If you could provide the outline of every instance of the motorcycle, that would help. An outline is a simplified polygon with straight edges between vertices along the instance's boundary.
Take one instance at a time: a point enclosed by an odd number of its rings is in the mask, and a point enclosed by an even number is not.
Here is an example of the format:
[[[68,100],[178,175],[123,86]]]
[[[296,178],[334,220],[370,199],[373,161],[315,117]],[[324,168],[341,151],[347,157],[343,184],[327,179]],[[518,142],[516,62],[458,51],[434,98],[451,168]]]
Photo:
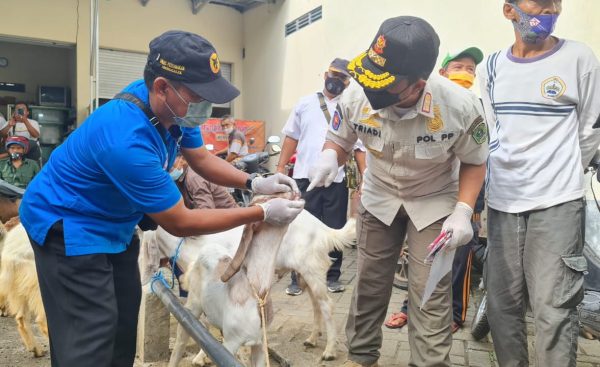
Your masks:
[[[280,154],[281,148],[279,144],[281,140],[278,136],[270,136],[267,140],[267,142],[263,151],[249,154],[234,161],[233,164],[238,169],[251,174],[257,173],[262,176],[267,176],[273,174],[265,167],[271,157]],[[233,197],[238,205],[244,207],[248,206],[252,198],[252,192],[248,190],[235,188],[231,193]]]

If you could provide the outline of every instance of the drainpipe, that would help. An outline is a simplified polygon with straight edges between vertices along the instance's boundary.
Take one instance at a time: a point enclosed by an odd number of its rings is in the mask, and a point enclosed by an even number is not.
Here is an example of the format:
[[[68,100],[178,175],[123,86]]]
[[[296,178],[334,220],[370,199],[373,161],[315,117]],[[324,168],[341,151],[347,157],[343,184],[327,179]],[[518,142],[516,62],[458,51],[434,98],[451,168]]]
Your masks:
[[[99,7],[98,0],[90,0],[90,114],[98,107],[98,96],[99,92],[98,77],[99,67],[98,63],[99,53]]]
[[[218,342],[188,309],[184,308],[174,294],[167,288],[163,282],[159,281],[152,281],[152,290],[185,330],[197,343],[218,367],[244,367],[241,363],[235,359],[233,355]]]

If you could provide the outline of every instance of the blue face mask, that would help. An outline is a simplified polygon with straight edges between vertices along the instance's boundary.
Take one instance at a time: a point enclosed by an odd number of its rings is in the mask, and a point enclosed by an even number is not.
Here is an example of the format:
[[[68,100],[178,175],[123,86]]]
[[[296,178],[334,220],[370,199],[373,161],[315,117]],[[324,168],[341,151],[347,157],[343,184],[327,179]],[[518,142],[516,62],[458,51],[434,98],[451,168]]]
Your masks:
[[[205,100],[197,103],[187,102],[179,93],[175,88],[171,86],[177,95],[183,102],[187,104],[187,111],[185,116],[181,117],[177,116],[171,108],[165,101],[167,107],[173,115],[173,119],[176,124],[182,127],[189,127],[191,128],[199,126],[205,123],[207,119],[211,116],[212,112],[212,103]]]
[[[179,168],[180,169],[173,169],[170,173],[170,175],[173,180],[174,181],[178,180],[182,175],[183,173],[183,169]]]
[[[511,3],[511,5],[519,15],[519,21],[513,21],[514,28],[519,32],[521,37],[524,42],[533,44],[536,43],[541,42],[549,37],[553,33],[558,16],[558,14],[548,14],[532,15],[524,12],[517,6]]]

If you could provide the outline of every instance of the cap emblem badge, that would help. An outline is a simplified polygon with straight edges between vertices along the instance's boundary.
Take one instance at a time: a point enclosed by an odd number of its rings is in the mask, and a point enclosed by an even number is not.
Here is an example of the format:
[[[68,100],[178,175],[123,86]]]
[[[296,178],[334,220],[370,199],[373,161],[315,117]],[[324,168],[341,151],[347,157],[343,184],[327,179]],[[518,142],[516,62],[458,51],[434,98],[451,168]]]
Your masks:
[[[357,57],[349,62],[348,67],[348,71],[357,82],[363,87],[374,89],[384,89],[395,83],[396,77],[388,72],[385,72],[380,74],[376,74],[369,70],[363,67],[362,60],[367,56],[367,52],[363,52]]]
[[[216,53],[212,53],[210,57],[210,67],[213,73],[216,74],[220,71],[220,62],[218,57]]]
[[[384,36],[385,35],[380,35],[377,39],[375,44],[373,47],[373,51],[378,54],[382,54],[384,51],[385,46],[386,48],[386,40]]]
[[[373,49],[369,49],[368,52],[369,59],[374,63],[383,68],[387,60],[383,57],[376,53]]]

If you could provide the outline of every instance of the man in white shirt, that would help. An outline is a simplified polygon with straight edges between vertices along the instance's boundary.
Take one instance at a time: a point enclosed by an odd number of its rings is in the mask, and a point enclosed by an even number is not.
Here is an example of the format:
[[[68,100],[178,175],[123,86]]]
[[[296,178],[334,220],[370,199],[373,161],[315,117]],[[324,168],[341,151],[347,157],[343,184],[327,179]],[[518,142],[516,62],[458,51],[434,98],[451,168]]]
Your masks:
[[[1,134],[0,135],[0,159],[3,159],[8,157],[8,152],[7,154],[5,147],[4,149],[4,144],[6,137]],[[1,112],[0,114],[0,126],[4,126],[6,125],[6,121]]]
[[[300,99],[289,117],[287,122],[282,131],[285,136],[277,169],[281,173],[285,173],[287,163],[292,155],[296,152],[296,161],[294,167],[293,177],[297,182],[305,200],[305,209],[331,228],[339,229],[343,227],[346,221],[348,198],[348,191],[344,178],[344,167],[340,167],[334,182],[330,187],[320,189],[307,193],[309,169],[318,159],[323,146],[331,117],[334,113],[340,96],[349,84],[350,76],[346,69],[348,61],[336,58],[330,65],[324,75],[325,85],[322,92],[313,93]],[[343,292],[344,286],[339,282],[343,251],[332,251],[329,255],[334,261],[327,274],[327,284],[329,292]],[[296,274],[292,273],[292,281],[285,293],[291,295],[300,295],[303,291],[298,285]]]
[[[600,64],[590,48],[581,43],[550,36],[561,10],[561,0],[505,0],[503,14],[514,26],[516,42],[508,48],[490,55],[479,67],[483,103],[490,129],[490,152],[486,184],[488,197],[488,254],[487,263],[488,317],[499,366],[529,366],[526,323],[524,319],[528,301],[533,311],[535,327],[535,365],[568,367],[576,365],[578,327],[576,307],[583,298],[583,274],[586,270],[586,261],[583,256],[584,196],[583,170],[589,163],[600,141],[600,130],[592,128],[600,116]]]
[[[38,140],[40,133],[39,123],[35,120],[29,118],[29,113],[28,106],[23,102],[16,103],[13,115],[8,121],[0,121],[0,133],[3,137],[12,136],[22,136],[31,140]]]
[[[35,120],[29,118],[29,110],[27,104],[24,102],[17,102],[12,117],[7,121],[0,118],[0,138],[5,139],[9,136],[21,136],[29,139],[30,147],[28,152],[26,158],[34,160],[41,164],[40,160],[41,156],[41,151],[37,141],[40,135],[40,130],[39,123]]]

